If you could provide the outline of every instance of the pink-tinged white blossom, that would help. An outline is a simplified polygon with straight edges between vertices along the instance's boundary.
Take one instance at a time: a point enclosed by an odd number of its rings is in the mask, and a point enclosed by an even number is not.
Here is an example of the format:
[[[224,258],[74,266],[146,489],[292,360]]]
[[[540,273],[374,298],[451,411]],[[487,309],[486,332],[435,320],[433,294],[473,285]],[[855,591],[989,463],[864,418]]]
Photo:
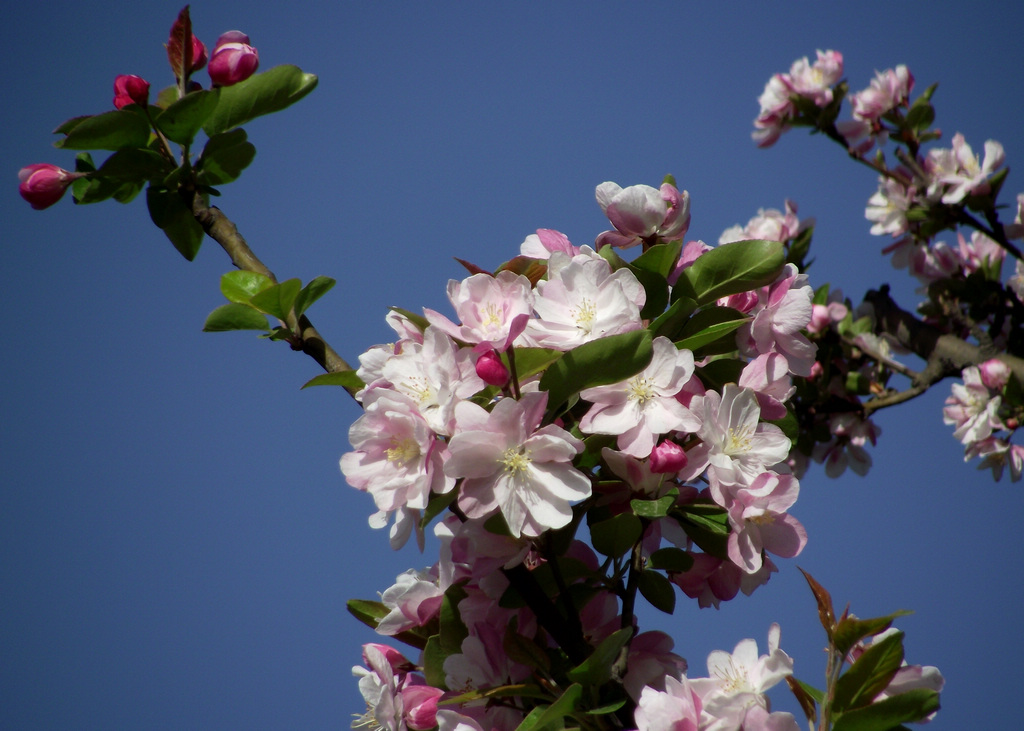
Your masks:
[[[702,705],[700,697],[692,688],[686,677],[679,678],[667,677],[665,681],[665,688],[662,692],[650,687],[643,688],[634,715],[637,731],[696,731],[700,728]]]
[[[761,570],[751,574],[744,573],[740,568],[730,561],[715,557],[708,554],[690,552],[695,564],[686,572],[669,574],[669,580],[681,589],[688,597],[698,600],[699,607],[704,608],[712,606],[718,609],[721,601],[730,601],[741,591],[748,596],[758,587],[768,582],[771,574],[779,571],[769,557],[764,557]],[[681,547],[685,545],[672,538],[673,542]]]
[[[982,460],[978,465],[979,470],[991,469],[995,481],[1000,481],[1006,468],[1010,470],[1011,481],[1015,482],[1020,481],[1024,467],[1024,447],[1011,443],[1004,439],[991,436],[969,444],[965,448],[965,462],[979,456]]]
[[[698,240],[693,240],[688,242],[684,245],[679,258],[667,279],[670,286],[675,286],[679,278],[684,270],[693,264],[700,256],[713,248],[702,241]]]
[[[979,231],[974,231],[969,241],[964,237],[962,233],[958,232],[959,254],[961,268],[964,274],[968,275],[976,271],[995,268],[997,271],[1006,254],[1006,250],[995,241]]]
[[[633,700],[639,700],[645,687],[659,691],[664,691],[668,678],[680,680],[687,669],[686,660],[672,652],[675,643],[672,637],[660,631],[650,631],[639,634],[631,641],[627,658],[627,671],[623,679],[623,686]]]
[[[985,152],[983,162],[979,160],[965,140],[962,134],[958,133],[952,138],[952,149],[934,149],[930,151],[924,165],[931,177],[932,183],[929,187],[929,193],[933,195],[941,195],[941,201],[946,204],[959,204],[969,195],[984,195],[990,192],[989,178],[1002,166],[1005,158],[1004,150],[1001,144],[993,140],[986,141],[984,146]]]
[[[340,462],[341,469],[350,485],[371,494],[378,509],[389,513],[403,508],[424,509],[431,493],[445,493],[454,486],[454,479],[446,477],[443,471],[442,446],[409,397],[389,389],[377,388],[368,391],[364,397],[364,413],[349,429],[349,439],[355,451],[343,455]]]
[[[768,654],[759,656],[756,640],[746,639],[737,644],[732,654],[717,649],[708,655],[708,678],[691,678],[690,683],[703,700],[702,731],[739,731],[743,729],[748,712],[754,708],[768,709],[768,700],[765,695],[766,691],[792,674],[793,660],[779,648],[780,629],[778,624],[771,624],[768,635]]]
[[[807,282],[807,276],[799,273],[795,265],[787,264],[776,282],[758,291],[758,306],[751,310],[752,320],[742,325],[737,332],[737,345],[744,355],[751,357],[767,353],[778,353],[784,356],[792,373],[805,377],[809,376],[817,348],[801,331],[808,326],[811,319],[813,290]]]
[[[658,189],[645,185],[635,185],[624,188],[613,182],[605,182],[596,187],[596,199],[614,227],[615,231],[606,231],[597,237],[596,245],[598,249],[608,245],[621,248],[628,248],[644,243],[679,240],[684,237],[690,223],[690,199],[687,191],[680,191],[671,184],[665,183]]]
[[[812,304],[812,317],[807,329],[810,334],[817,334],[824,332],[834,324],[840,323],[851,312],[847,306],[841,289],[837,288],[830,291],[827,298],[827,304],[823,305]]]
[[[436,716],[436,720],[438,724],[438,731],[484,731],[483,727],[476,720],[471,717],[449,709],[438,709]]]
[[[841,53],[833,50],[824,51],[818,50],[816,60],[812,65],[806,56],[794,62],[789,72],[789,85],[794,93],[812,101],[819,107],[823,107],[831,103],[833,96],[832,86],[842,78],[843,70],[843,58]]]
[[[645,291],[630,269],[623,268],[613,272],[609,263],[587,247],[583,247],[583,253],[571,258],[561,253],[553,253],[549,261],[547,279],[537,283],[534,307],[539,319],[529,320],[525,335],[527,339],[541,347],[569,350],[582,344],[598,338],[640,329],[643,325],[639,313],[646,299]]]
[[[650,460],[643,460],[606,447],[602,449],[602,458],[604,462],[614,474],[623,480],[633,494],[638,494],[650,497],[660,497],[665,480],[665,474],[653,471]]]
[[[915,200],[915,188],[895,179],[887,177],[879,177],[879,190],[868,199],[865,217],[873,223],[870,232],[873,236],[889,234],[895,237],[901,236],[909,231],[909,224],[907,213]]]
[[[914,77],[905,65],[900,64],[895,68],[876,73],[868,88],[851,95],[850,99],[853,109],[853,114],[856,118],[868,120],[878,120],[881,116],[898,107],[907,104],[914,82]]]
[[[962,371],[963,384],[954,383],[951,388],[952,393],[945,401],[946,405],[943,410],[943,423],[955,426],[954,437],[967,446],[974,442],[978,442],[989,437],[995,429],[1005,428],[998,415],[1001,404],[1001,395],[992,393],[982,380],[981,372],[977,366],[970,366]]]
[[[580,253],[580,247],[572,245],[566,235],[558,231],[550,229],[537,229],[536,233],[528,235],[520,246],[520,255],[538,259],[548,259],[553,252],[561,252],[571,257]]]
[[[718,244],[722,245],[743,240],[757,239],[784,242],[793,238],[806,229],[814,225],[814,218],[809,218],[801,222],[797,215],[797,203],[786,199],[783,212],[776,209],[759,209],[757,215],[751,218],[745,226],[736,225],[723,232],[719,238]]]
[[[483,389],[486,385],[476,372],[469,349],[461,349],[439,328],[429,326],[423,334],[423,343],[405,342],[400,352],[387,359],[381,369],[381,376],[393,389],[411,398],[420,413],[434,432],[444,435],[450,435],[455,404]]]
[[[439,613],[444,591],[438,586],[437,578],[428,573],[411,569],[396,577],[396,583],[383,592],[380,600],[390,612],[378,622],[376,630],[379,634],[392,636],[409,629],[423,626]]]
[[[817,463],[824,463],[826,475],[832,478],[838,478],[849,467],[853,472],[861,476],[866,475],[872,465],[872,459],[865,446],[869,443],[874,447],[882,429],[869,419],[865,419],[852,412],[835,413],[829,417],[830,431],[835,437],[828,442],[815,444],[811,456]]]
[[[789,129],[791,120],[795,115],[795,106],[791,98],[793,91],[786,75],[782,74],[774,74],[769,80],[758,100],[760,107],[760,111],[754,123],[755,129],[751,136],[759,147],[768,147],[774,144],[783,133]]]
[[[729,520],[732,527],[728,540],[728,555],[731,561],[748,573],[755,573],[762,568],[762,552],[766,551],[783,558],[793,558],[801,552],[807,541],[806,532],[802,524],[786,512],[795,502],[799,493],[798,481],[791,475],[783,475],[767,472],[757,477],[750,487],[733,491],[729,508]]]
[[[991,359],[978,365],[979,372],[982,383],[988,388],[994,391],[1001,391],[1008,383],[1012,372],[1009,366],[1004,362],[998,359]]]
[[[1017,194],[1017,211],[1013,222],[1004,226],[1004,234],[1010,239],[1024,238],[1024,193]]]
[[[450,478],[463,478],[458,505],[470,518],[484,518],[499,509],[513,536],[539,536],[544,530],[564,527],[572,517],[570,502],[584,499],[591,494],[591,480],[572,466],[572,460],[583,448],[582,442],[555,424],[540,427],[547,401],[547,392],[524,394],[520,400],[506,398],[499,401],[490,413],[472,402],[460,402],[455,409],[456,429],[449,443],[450,457],[443,469]]]
[[[522,332],[528,321],[532,310],[533,294],[530,279],[503,269],[494,277],[488,274],[475,274],[462,281],[450,280],[448,286],[448,297],[462,324],[457,325],[436,311],[424,307],[424,314],[429,322],[453,338],[467,343],[476,344],[476,350],[480,352],[490,349],[505,351]]]
[[[462,641],[460,653],[449,655],[444,661],[445,683],[450,691],[459,694],[475,690],[482,690],[521,682],[530,676],[530,669],[512,660],[503,648],[504,625],[478,624],[471,627],[471,634]],[[522,718],[521,714],[510,708],[491,706],[484,711],[485,728],[514,730]]]
[[[678,349],[667,337],[654,338],[652,361],[644,370],[631,378],[616,384],[585,389],[580,394],[582,399],[592,402],[594,406],[581,418],[580,429],[585,433],[617,435],[617,449],[639,458],[649,456],[657,441],[657,436],[673,431],[695,432],[700,425],[699,419],[674,398],[694,373],[693,353],[688,350]]]
[[[697,433],[702,442],[688,452],[690,462],[680,477],[687,480],[698,476],[706,465],[712,485],[718,484],[718,489],[730,486],[748,486],[762,473],[786,459],[790,450],[790,441],[777,426],[760,422],[760,406],[753,390],[726,383],[721,395],[714,391],[708,391],[703,398],[694,400],[694,408],[701,420],[701,426]]]
[[[761,411],[761,418],[772,421],[784,418],[788,413],[785,403],[792,397],[796,390],[791,377],[788,363],[784,357],[777,353],[766,353],[758,356],[744,367],[737,384],[741,387],[751,389],[755,392]]]
[[[392,648],[374,644],[368,644],[363,646],[363,657],[368,667],[353,667],[353,674],[359,678],[359,689],[367,705],[367,712],[352,723],[353,728],[366,726],[391,731],[426,731],[437,725],[435,716],[438,701],[443,694],[443,690],[426,685],[422,677],[406,670],[413,666],[407,661],[400,663],[404,658]]]

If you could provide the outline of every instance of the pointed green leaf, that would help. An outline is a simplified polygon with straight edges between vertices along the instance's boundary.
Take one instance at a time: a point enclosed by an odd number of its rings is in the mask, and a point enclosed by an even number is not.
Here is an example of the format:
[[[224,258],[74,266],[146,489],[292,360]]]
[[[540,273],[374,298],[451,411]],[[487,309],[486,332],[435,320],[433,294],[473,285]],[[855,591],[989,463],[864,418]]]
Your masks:
[[[680,335],[680,339],[676,344],[678,348],[695,351],[728,335],[736,330],[750,319],[747,315],[728,307],[714,306],[705,308],[695,314],[684,326]],[[729,344],[735,343],[733,338]]]
[[[366,386],[353,370],[348,370],[322,374],[307,381],[301,388],[303,389],[314,386],[340,386],[346,389],[354,392],[362,389]]]
[[[652,553],[649,560],[649,564],[650,568],[671,572],[680,573],[690,570],[694,564],[694,560],[691,554],[682,549],[674,547],[666,547],[657,550]]]
[[[676,598],[674,586],[665,576],[657,571],[649,569],[644,569],[639,577],[638,586],[641,594],[654,608],[671,615],[674,611]]]
[[[689,282],[699,304],[705,304],[729,295],[752,290],[772,283],[782,271],[785,259],[783,244],[777,241],[749,240],[721,245],[703,254],[689,267],[683,271],[680,281],[684,278]]]
[[[632,261],[632,266],[641,269],[658,274],[663,278],[667,278],[674,268],[682,249],[682,240],[672,242],[656,244]]]
[[[347,610],[358,620],[375,630],[382,618],[391,612],[385,605],[380,602],[366,600],[352,599],[347,602]]]
[[[222,185],[237,179],[245,168],[249,166],[256,155],[256,148],[248,141],[246,132],[239,127],[230,131],[213,136],[207,142],[197,166],[200,183],[208,185]]]
[[[727,512],[718,506],[703,504],[692,504],[672,510],[671,515],[676,518],[680,525],[687,534],[701,550],[714,556],[721,558],[727,558],[727,542],[729,531]]]
[[[683,328],[689,320],[690,316],[698,306],[693,299],[682,297],[673,301],[667,310],[654,319],[648,327],[654,336],[663,336],[673,341],[677,340]]]
[[[262,290],[250,299],[250,304],[260,310],[274,316],[283,321],[287,320],[301,288],[301,283],[299,279],[293,278]]]
[[[632,628],[627,627],[614,632],[602,641],[590,656],[576,667],[568,672],[568,676],[571,681],[591,686],[599,686],[611,679],[612,675],[612,666],[618,658],[620,652],[629,640],[633,632]]]
[[[835,628],[832,641],[838,653],[844,656],[860,641],[867,637],[876,635],[888,629],[896,618],[912,613],[910,611],[903,610],[883,617],[863,619],[848,616],[840,620]]]
[[[163,110],[155,120],[156,127],[169,139],[179,144],[189,145],[203,125],[217,107],[220,90],[200,90],[188,93]]]
[[[316,301],[329,291],[336,284],[336,280],[323,276],[317,276],[304,287],[300,291],[296,298],[294,307],[296,317],[300,316]]]
[[[124,148],[145,148],[150,138],[150,127],[146,118],[137,112],[126,110],[115,110],[81,119],[71,128],[66,137],[54,143],[55,147],[66,149],[83,150],[118,150]]]
[[[458,607],[459,602],[467,597],[467,593],[463,587],[465,581],[451,585],[445,592],[440,607],[440,640],[441,650],[447,655],[462,653],[462,643],[470,633],[462,620]]]
[[[428,639],[423,651],[423,673],[427,684],[447,691],[446,676],[443,666],[444,662],[448,655],[443,652],[441,648],[440,635],[434,635]]]
[[[627,553],[641,537],[643,530],[640,519],[631,513],[623,513],[614,517],[595,523],[590,527],[592,542],[594,549],[609,557],[618,557]]]
[[[429,326],[429,322],[423,316],[401,308],[390,305],[389,310],[406,318],[422,332]]]
[[[269,331],[266,316],[246,305],[234,303],[230,303],[221,306],[210,313],[203,326],[203,332],[221,332],[237,330],[252,330]]]
[[[739,360],[722,358],[715,360],[701,367],[696,368],[697,374],[706,388],[721,392],[722,388],[729,383],[738,383],[741,374],[745,364]]]
[[[890,697],[871,705],[844,713],[836,719],[832,727],[832,731],[890,731],[905,722],[914,722],[922,720],[940,708],[939,695],[935,690],[919,688]]]
[[[248,305],[253,296],[275,284],[269,277],[260,273],[242,270],[235,270],[222,275],[220,282],[220,290],[229,301]]]
[[[186,205],[176,191],[161,189],[150,186],[147,190],[147,205],[151,219],[165,234],[175,247],[188,261],[192,261],[199,251],[204,235],[203,229],[195,220],[190,209]]]
[[[279,111],[295,103],[312,91],[317,85],[317,77],[291,65],[283,65],[255,75],[244,81],[220,90],[220,98],[215,111],[206,121],[204,129],[209,136],[230,130],[260,116]]]
[[[553,703],[549,706],[538,706],[532,710],[515,731],[558,731],[565,727],[564,718],[572,714],[580,700],[583,691],[579,684],[573,684]]]
[[[147,181],[162,179],[172,168],[171,164],[157,152],[147,149],[131,148],[117,151],[108,157],[101,166],[97,174],[101,176],[122,181],[136,181],[141,184]]]
[[[653,519],[666,516],[674,504],[678,496],[678,489],[673,489],[671,493],[657,499],[635,499],[631,500],[630,504],[633,511],[638,517]]]
[[[651,333],[645,329],[596,339],[565,353],[562,358],[551,364],[540,380],[540,389],[549,392],[548,408],[551,412],[563,404],[573,395],[586,388],[617,383],[634,376],[649,365],[653,356]]]
[[[832,706],[834,712],[839,713],[865,706],[871,703],[880,692],[886,688],[902,664],[904,657],[902,632],[895,632],[871,644],[840,677],[837,683]]]
[[[563,352],[554,349],[523,347],[514,347],[513,352],[515,360],[517,374],[520,381],[542,372],[552,363],[562,357]],[[503,359],[507,360],[507,356]]]

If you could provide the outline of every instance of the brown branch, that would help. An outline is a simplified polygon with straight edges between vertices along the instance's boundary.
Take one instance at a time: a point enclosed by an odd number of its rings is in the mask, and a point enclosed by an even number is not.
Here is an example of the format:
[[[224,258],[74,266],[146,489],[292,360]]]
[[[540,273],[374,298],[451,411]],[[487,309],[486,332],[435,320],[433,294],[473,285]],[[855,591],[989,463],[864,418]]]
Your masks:
[[[913,352],[925,361],[926,365],[913,379],[913,390],[921,389],[904,400],[922,392],[939,381],[952,376],[959,377],[962,370],[968,366],[977,365],[994,358],[1006,364],[1020,381],[1024,383],[1024,359],[999,351],[992,346],[983,347],[969,343],[919,319],[913,315],[901,309],[889,295],[888,287],[884,286],[879,290],[868,291],[864,300],[873,306],[876,320],[876,333],[885,333],[893,337],[902,346]]]
[[[253,252],[232,221],[219,209],[208,204],[197,190],[182,189],[182,193],[196,220],[202,227],[205,233],[217,242],[229,256],[233,264],[239,269],[262,274],[277,284],[276,276]],[[300,350],[310,356],[328,373],[354,370],[322,337],[304,314],[298,321],[298,340],[292,343],[293,349]]]

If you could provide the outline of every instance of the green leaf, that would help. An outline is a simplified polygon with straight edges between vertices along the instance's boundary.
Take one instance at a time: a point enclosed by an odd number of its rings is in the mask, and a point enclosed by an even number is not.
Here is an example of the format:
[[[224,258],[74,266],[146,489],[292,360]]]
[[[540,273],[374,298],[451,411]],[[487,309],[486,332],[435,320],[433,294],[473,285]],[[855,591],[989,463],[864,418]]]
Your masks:
[[[623,513],[617,516],[592,524],[590,528],[592,542],[594,549],[605,555],[613,558],[621,556],[628,552],[641,537],[643,530],[642,524],[639,518],[631,513]]]
[[[654,607],[668,614],[672,614],[675,608],[676,596],[673,584],[663,575],[657,571],[645,568],[640,574],[638,584],[641,595]]]
[[[866,637],[876,635],[888,629],[896,618],[912,613],[910,611],[903,610],[883,617],[863,619],[848,616],[840,620],[834,630],[832,642],[838,653],[844,656],[860,641]]]
[[[772,283],[782,271],[785,259],[783,245],[779,241],[749,240],[721,245],[703,254],[691,266],[684,270],[680,280],[684,278],[691,284],[698,304],[705,304],[729,295],[752,290]]]
[[[282,110],[300,100],[315,88],[318,81],[315,75],[306,73],[294,65],[281,65],[251,77],[243,82],[221,89],[219,102],[214,113],[207,119],[203,128],[210,137],[244,124],[257,117]]]
[[[315,302],[335,286],[336,280],[323,276],[317,276],[301,289],[295,301],[294,307],[296,317],[300,316]]]
[[[472,690],[460,695],[438,701],[438,705],[442,707],[452,705],[462,705],[472,701],[506,697],[523,698],[550,699],[550,694],[538,686],[530,684],[513,684],[484,689]]]
[[[520,381],[543,371],[555,361],[562,357],[562,351],[552,349],[528,347],[515,347],[513,351],[517,374]]]
[[[228,300],[232,302],[248,305],[253,296],[275,284],[269,277],[260,273],[242,270],[235,270],[222,275],[220,282],[220,290]]]
[[[938,693],[933,690],[918,688],[890,697],[871,705],[844,713],[836,719],[832,727],[833,731],[890,731],[902,723],[919,721],[938,710],[940,706]]]
[[[188,261],[192,261],[199,251],[204,235],[203,229],[195,220],[190,210],[176,191],[161,189],[151,186],[147,190],[147,205],[151,219],[165,234],[175,247]]]
[[[208,185],[221,185],[231,182],[239,177],[244,169],[250,165],[256,154],[256,148],[247,139],[246,132],[239,127],[230,131],[213,136],[207,141],[200,159],[197,164],[199,182]]]
[[[441,650],[440,635],[434,635],[428,639],[423,651],[423,673],[427,684],[447,691],[446,678],[443,665],[447,655]]]
[[[422,332],[429,326],[429,322],[423,316],[401,308],[393,306],[390,306],[388,309],[406,318]]]
[[[550,676],[551,666],[551,660],[546,651],[535,642],[519,632],[515,618],[506,625],[503,641],[503,649],[506,655],[510,660],[535,670],[540,670],[545,676]]]
[[[441,603],[440,614],[440,646],[445,655],[458,654],[462,652],[462,643],[469,635],[468,629],[462,620],[458,607],[459,602],[466,598],[467,594],[464,588],[465,580],[449,587],[445,592]]]
[[[540,389],[548,392],[548,410],[552,413],[573,395],[587,388],[617,383],[634,376],[650,364],[653,354],[651,333],[645,329],[604,337],[584,344],[564,354],[561,358],[550,365],[540,381]]]
[[[108,157],[101,166],[98,172],[98,176],[124,181],[138,182],[140,185],[146,181],[162,179],[171,169],[171,165],[159,154],[153,150],[134,148],[118,150]]]
[[[691,504],[673,510],[672,514],[686,533],[704,552],[720,558],[727,558],[727,540],[729,532],[727,512],[717,505],[701,504]]]
[[[655,273],[666,279],[674,268],[682,249],[682,240],[672,242],[656,244],[632,261],[632,267]]]
[[[794,413],[791,409],[787,409],[786,416],[780,419],[767,421],[780,428],[785,436],[792,442],[796,443],[800,435],[800,430],[799,423]]]
[[[724,386],[729,383],[738,383],[741,374],[745,364],[739,360],[722,358],[715,360],[701,367],[696,368],[697,374],[706,388],[721,392]]]
[[[352,599],[347,602],[347,610],[358,620],[373,629],[375,629],[383,617],[389,614],[390,610],[383,604],[379,602],[367,600]]]
[[[366,386],[353,370],[346,370],[331,373],[327,373],[316,376],[305,383],[301,388],[303,389],[314,386],[340,386],[351,391],[358,391]]]
[[[667,310],[654,319],[648,327],[654,336],[663,336],[673,341],[677,340],[683,328],[689,320],[690,316],[697,307],[696,301],[687,297],[682,297],[673,301]]]
[[[124,148],[146,148],[150,135],[150,125],[144,116],[134,111],[124,110],[116,110],[78,120],[64,138],[56,142],[54,146],[59,148],[81,150],[118,150]]]
[[[203,332],[221,332],[237,330],[252,330],[269,331],[266,316],[246,305],[234,303],[229,303],[219,307],[209,314],[203,326]]]
[[[629,640],[633,633],[633,628],[627,627],[614,632],[602,641],[590,656],[567,674],[571,681],[591,686],[599,686],[611,679],[612,675],[612,666],[618,658],[620,652]]]
[[[650,568],[671,572],[682,573],[691,569],[694,563],[693,557],[686,551],[682,549],[674,547],[666,547],[657,550],[652,553],[649,560],[649,564]]]
[[[678,496],[678,489],[673,489],[671,493],[657,499],[634,499],[630,501],[631,508],[636,515],[643,518],[655,519],[666,516],[675,503]]]
[[[287,320],[302,286],[299,279],[293,278],[262,290],[250,299],[250,304],[258,309],[283,321]]]
[[[573,713],[582,695],[582,687],[578,684],[573,684],[553,703],[549,706],[538,706],[532,710],[515,731],[546,731],[550,729],[557,731],[565,727],[564,718]]]
[[[838,679],[832,706],[833,712],[840,713],[865,706],[871,703],[880,692],[886,688],[902,664],[904,657],[903,632],[894,632],[869,646],[843,675]]]
[[[906,119],[906,126],[911,129],[918,132],[926,130],[934,121],[935,117],[935,111],[933,106],[923,97],[919,97],[907,112]]]
[[[669,291],[666,277],[653,269],[660,264],[660,255],[656,254],[647,264],[651,269],[646,269],[623,260],[611,246],[602,248],[600,255],[607,260],[614,270],[625,268],[630,270],[644,288],[646,296],[645,303],[640,313],[641,318],[646,319],[654,318],[662,312],[668,303]]]
[[[695,351],[728,335],[733,332],[750,319],[747,315],[729,307],[711,306],[703,309],[695,314],[686,324],[683,328],[680,339],[676,344],[678,348]]]
[[[155,126],[170,140],[182,145],[189,145],[203,125],[217,107],[220,90],[197,90],[189,93],[177,100],[161,112],[155,120]]]

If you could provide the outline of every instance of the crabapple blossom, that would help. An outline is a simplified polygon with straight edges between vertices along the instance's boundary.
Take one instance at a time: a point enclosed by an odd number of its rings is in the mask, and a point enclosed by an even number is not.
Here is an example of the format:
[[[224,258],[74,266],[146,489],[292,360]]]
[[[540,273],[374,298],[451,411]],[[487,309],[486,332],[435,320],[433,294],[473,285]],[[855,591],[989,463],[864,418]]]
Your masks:
[[[774,144],[783,133],[789,129],[791,120],[795,115],[795,107],[791,98],[792,89],[784,74],[774,74],[769,80],[758,100],[760,107],[760,112],[754,123],[755,130],[751,135],[759,147],[768,147]]]
[[[1019,301],[1024,303],[1024,260],[1016,259],[1014,273],[1007,281],[1007,286],[1014,294]]]
[[[257,51],[250,43],[249,36],[239,31],[229,31],[218,37],[213,53],[210,58],[208,71],[214,86],[229,86],[242,82],[254,74],[259,65],[259,56]]]
[[[501,360],[500,356],[495,350],[490,350],[480,355],[476,363],[475,368],[476,373],[484,383],[494,386],[501,387],[505,386],[509,380],[510,374],[508,369]]]
[[[679,349],[664,336],[653,339],[653,356],[650,364],[635,376],[619,383],[585,389],[579,395],[593,405],[580,421],[580,429],[586,433],[616,435],[618,450],[639,458],[649,456],[657,441],[656,436],[673,431],[695,432],[700,426],[698,419],[674,397],[694,373],[693,353],[689,350]]]
[[[783,132],[789,129],[791,121],[797,112],[793,97],[806,98],[819,107],[827,106],[833,99],[832,85],[838,82],[842,76],[843,63],[842,54],[831,50],[823,52],[818,50],[816,60],[812,65],[806,57],[799,59],[792,64],[789,72],[784,74],[774,74],[767,83],[763,92],[759,98],[760,112],[754,123],[755,130],[752,136],[760,148],[774,144]]]
[[[824,463],[826,475],[832,478],[838,478],[848,467],[861,476],[866,475],[872,465],[872,459],[865,447],[869,441],[873,447],[882,429],[869,419],[863,418],[852,412],[842,412],[830,415],[829,419],[830,429],[833,439],[828,442],[815,444],[811,456],[817,463]]]
[[[363,646],[363,657],[368,667],[353,667],[353,674],[359,677],[359,688],[368,708],[367,712],[353,723],[353,727],[371,726],[392,731],[426,731],[436,725],[435,715],[438,700],[443,694],[443,690],[428,686],[420,676],[395,667],[398,659],[404,660],[400,653],[382,645],[368,644]],[[412,667],[407,660],[400,665]]]
[[[959,255],[960,267],[964,274],[968,275],[976,271],[992,268],[1001,263],[1005,257],[1007,251],[995,241],[979,231],[974,231],[969,241],[958,231]]]
[[[743,354],[752,357],[765,353],[779,353],[784,355],[792,373],[805,377],[809,376],[817,347],[800,332],[811,321],[813,292],[807,281],[807,276],[798,272],[796,265],[786,264],[779,278],[772,284],[762,288],[758,293],[758,304],[751,312],[753,319],[740,327],[737,332],[737,344]]]
[[[910,229],[907,214],[915,199],[915,188],[896,179],[882,176],[879,180],[879,189],[868,200],[865,217],[873,223],[870,230],[871,235],[891,234],[894,238],[905,234]]]
[[[981,372],[977,366],[969,366],[962,371],[963,384],[954,383],[951,388],[952,393],[945,401],[946,405],[943,410],[943,423],[955,426],[954,437],[967,446],[974,442],[978,442],[989,437],[994,429],[1001,429],[1005,428],[998,415],[1001,404],[1001,396],[997,394],[993,395],[983,381]]]
[[[795,503],[799,492],[797,480],[791,475],[779,475],[768,471],[756,478],[749,488],[737,490],[733,493],[728,517],[732,528],[728,538],[728,554],[731,561],[749,574],[759,571],[762,566],[762,552],[766,551],[784,558],[793,558],[801,552],[807,541],[806,530],[797,520],[785,512]]]
[[[937,197],[941,195],[941,201],[946,204],[960,204],[968,195],[984,195],[990,192],[989,178],[1001,167],[1005,158],[1004,149],[999,142],[992,140],[985,141],[985,158],[981,163],[970,146],[966,143],[962,134],[958,133],[952,138],[952,149],[931,149],[925,162],[925,168],[931,177],[929,195]]]
[[[499,400],[490,413],[472,402],[464,401],[455,406],[455,432],[449,443],[450,456],[443,469],[450,478],[463,478],[458,505],[470,518],[484,518],[499,509],[513,536],[539,536],[544,530],[559,528],[567,524],[572,516],[570,502],[585,499],[591,492],[590,480],[572,466],[572,459],[583,449],[583,443],[555,424],[540,427],[547,401],[547,392],[524,394],[520,400],[506,398]]]
[[[639,314],[646,300],[645,290],[630,270],[624,267],[613,272],[610,264],[587,247],[583,247],[580,254],[571,258],[560,252],[553,252],[549,260],[547,280],[538,281],[533,305],[539,319],[530,320],[525,331],[528,339],[542,347],[566,350],[598,338],[640,329],[643,325]]]
[[[687,191],[680,192],[675,186],[665,183],[658,189],[645,185],[635,185],[624,188],[613,182],[606,182],[597,186],[595,195],[602,210],[616,229],[604,232],[597,237],[596,245],[598,249],[608,245],[620,248],[629,248],[642,243],[647,244],[663,241],[674,241],[684,238],[690,222],[690,199]]]
[[[637,731],[698,731],[701,727],[702,702],[698,693],[694,691],[686,677],[676,678],[670,676],[665,678],[665,691],[660,691],[650,687],[643,688],[634,715]]]
[[[147,106],[150,86],[149,82],[135,75],[120,75],[115,78],[114,86],[115,94],[113,105],[119,110],[128,105],[135,104],[142,106]]]
[[[68,171],[51,164],[41,163],[22,167],[18,174],[20,183],[19,192],[23,199],[30,203],[33,209],[40,210],[53,205],[60,200],[69,186],[77,179],[85,176],[85,173],[77,173]]]
[[[438,614],[443,596],[443,590],[438,586],[437,579],[428,573],[411,569],[396,577],[396,583],[383,592],[380,600],[390,612],[377,623],[376,631],[383,635],[395,635],[412,628],[424,626],[430,619]]]
[[[895,68],[876,73],[868,88],[849,96],[853,109],[854,118],[865,120],[878,120],[881,116],[898,107],[906,104],[914,84],[914,77],[905,65],[901,64]]]
[[[965,462],[977,456],[983,458],[978,466],[978,470],[991,469],[995,480],[1000,481],[1004,472],[1005,468],[1009,467],[1011,481],[1016,482],[1020,481],[1024,470],[1024,447],[992,436],[970,444],[965,449]]]
[[[442,447],[410,397],[390,389],[373,388],[364,395],[364,413],[349,429],[349,439],[355,451],[343,455],[340,462],[341,469],[350,485],[371,494],[378,509],[389,513],[404,508],[425,509],[430,493],[447,493],[454,485],[454,479],[444,476]]]
[[[481,352],[491,349],[505,351],[522,332],[531,316],[533,298],[532,285],[527,277],[504,270],[493,276],[484,273],[475,274],[462,281],[450,280],[448,286],[448,297],[462,323],[458,326],[433,309],[424,308],[424,314],[429,322],[453,338],[468,343],[476,344],[475,350]]]
[[[657,474],[674,474],[680,472],[686,465],[688,461],[685,450],[679,445],[669,440],[664,440],[654,447],[650,455],[649,464],[651,472]]]
[[[572,245],[566,235],[558,231],[550,229],[537,229],[536,233],[528,235],[520,246],[520,255],[538,259],[548,259],[552,253],[557,252],[565,253],[571,257],[580,253],[580,248]]]
[[[804,230],[814,225],[814,219],[805,219],[802,223],[797,216],[797,203],[786,199],[783,212],[776,209],[759,209],[757,215],[751,218],[745,226],[735,225],[723,232],[719,238],[718,244],[721,245],[743,240],[757,239],[784,242],[794,237]]]
[[[709,722],[701,727],[707,731],[738,731],[743,728],[748,711],[756,706],[767,710],[768,703],[765,692],[788,676],[792,674],[793,663],[791,658],[779,648],[780,630],[778,624],[771,624],[768,636],[768,654],[759,656],[756,640],[746,639],[738,643],[732,654],[719,650],[709,653],[707,662],[709,678],[690,678],[691,685],[700,696],[704,705],[702,720]]]
[[[672,652],[674,644],[672,637],[660,631],[650,631],[638,634],[630,643],[627,659],[627,671],[623,679],[623,686],[633,700],[639,700],[645,687],[662,692],[668,679],[680,680],[687,669],[686,660]]]
[[[796,389],[790,376],[789,366],[784,356],[777,353],[766,353],[758,356],[744,367],[737,384],[738,386],[751,389],[755,392],[761,411],[761,418],[771,421],[784,418],[788,414],[785,402],[795,393]]]
[[[789,86],[795,94],[812,101],[816,106],[823,107],[830,103],[833,98],[832,86],[842,78],[843,70],[843,58],[840,52],[831,50],[825,51],[817,50],[817,60],[812,65],[806,57],[793,62],[788,76]]]
[[[786,459],[790,450],[790,441],[776,425],[760,423],[760,407],[754,390],[726,383],[721,394],[709,390],[704,396],[694,400],[694,408],[702,422],[697,434],[702,442],[688,452],[690,463],[680,476],[684,480],[694,479],[707,467],[710,484],[724,486],[749,485],[763,472]]]

